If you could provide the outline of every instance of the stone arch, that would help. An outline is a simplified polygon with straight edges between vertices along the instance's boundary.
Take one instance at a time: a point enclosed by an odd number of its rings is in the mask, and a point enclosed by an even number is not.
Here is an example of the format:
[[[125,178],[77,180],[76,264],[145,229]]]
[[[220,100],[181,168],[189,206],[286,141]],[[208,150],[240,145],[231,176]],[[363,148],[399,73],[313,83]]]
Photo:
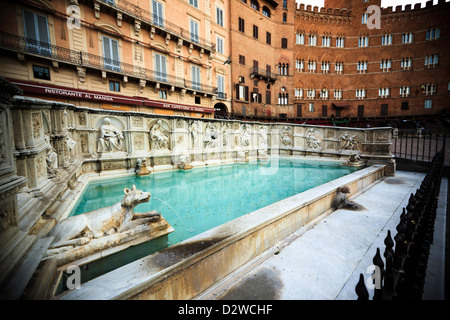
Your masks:
[[[111,32],[117,35],[117,34],[124,35],[124,34],[120,28],[113,24],[105,21],[95,21],[94,24],[95,26],[99,27],[104,30],[107,31]]]
[[[218,119],[220,119],[228,117],[229,111],[227,105],[221,102],[219,102],[214,105],[215,112],[214,117]]]
[[[157,41],[152,41],[154,42],[151,42],[152,47],[156,50],[165,53],[170,53],[170,50],[168,46],[161,42]]]

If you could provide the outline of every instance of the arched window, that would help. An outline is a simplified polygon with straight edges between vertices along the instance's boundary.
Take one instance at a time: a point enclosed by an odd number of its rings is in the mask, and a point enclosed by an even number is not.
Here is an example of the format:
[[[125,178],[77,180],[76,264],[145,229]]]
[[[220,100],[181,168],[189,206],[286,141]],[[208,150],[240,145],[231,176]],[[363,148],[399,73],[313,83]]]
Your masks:
[[[250,5],[252,8],[258,11],[259,11],[260,7],[259,2],[255,0],[251,0]]]
[[[283,22],[287,22],[287,14],[285,13],[283,13]]]
[[[270,9],[266,6],[263,6],[262,10],[262,14],[270,18],[271,17],[271,13]]]

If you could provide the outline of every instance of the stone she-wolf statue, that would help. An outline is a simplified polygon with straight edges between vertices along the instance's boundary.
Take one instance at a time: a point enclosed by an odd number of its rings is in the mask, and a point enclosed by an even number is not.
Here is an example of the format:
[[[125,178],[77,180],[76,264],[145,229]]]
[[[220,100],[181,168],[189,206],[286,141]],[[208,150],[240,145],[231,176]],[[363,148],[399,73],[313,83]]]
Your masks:
[[[114,205],[78,215],[70,217],[59,222],[51,231],[49,235],[55,237],[47,252],[47,255],[54,255],[86,244],[90,242],[94,239],[98,239],[106,236],[134,229],[138,229],[147,223],[159,221],[162,215],[154,210],[146,213],[134,213],[134,207],[141,203],[148,202],[151,196],[150,193],[141,191],[136,189],[134,184],[132,189],[124,188],[125,195],[123,199]]]

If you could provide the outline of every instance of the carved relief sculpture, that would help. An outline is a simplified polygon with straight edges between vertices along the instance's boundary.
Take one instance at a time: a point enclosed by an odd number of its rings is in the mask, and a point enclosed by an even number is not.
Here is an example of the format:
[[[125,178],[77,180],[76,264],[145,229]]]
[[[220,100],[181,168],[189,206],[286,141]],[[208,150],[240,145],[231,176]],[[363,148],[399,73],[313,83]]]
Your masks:
[[[281,137],[281,141],[282,145],[287,146],[291,146],[292,144],[292,130],[290,127],[284,126],[282,130]]]
[[[242,127],[240,141],[240,143],[242,147],[246,147],[250,145],[250,135],[251,137],[250,127],[246,124],[245,123]]]
[[[168,130],[164,130],[162,120],[158,120],[155,124],[150,131],[150,139],[152,142],[152,149],[159,150],[169,149],[169,135],[167,131]]]
[[[192,147],[193,147],[197,146],[198,136],[199,129],[198,128],[198,123],[194,121],[193,121],[190,123],[189,130],[191,134],[192,140]]]
[[[358,148],[358,143],[360,142],[356,134],[352,135],[348,134],[350,133],[346,133],[341,136],[341,149],[344,150],[357,150]]]
[[[315,137],[314,132],[314,128],[313,130],[312,128],[307,131],[306,139],[307,145],[309,148],[313,148],[315,149],[319,148],[320,150],[320,140]]]
[[[259,147],[262,148],[266,148],[267,146],[267,127],[265,126],[261,126],[258,133],[259,143]]]
[[[208,123],[206,126],[204,139],[203,140],[205,149],[206,148],[212,148],[216,147],[218,135],[214,126],[212,123]]]
[[[98,140],[98,152],[109,152],[118,151],[122,150],[124,137],[122,131],[117,128],[111,124],[111,120],[109,118],[105,118],[103,124],[100,128],[100,137]]]
[[[55,150],[51,145],[50,142],[50,138],[46,135],[45,140],[47,144],[46,155],[47,171],[49,178],[53,177],[55,174],[58,167],[58,158],[57,154]]]

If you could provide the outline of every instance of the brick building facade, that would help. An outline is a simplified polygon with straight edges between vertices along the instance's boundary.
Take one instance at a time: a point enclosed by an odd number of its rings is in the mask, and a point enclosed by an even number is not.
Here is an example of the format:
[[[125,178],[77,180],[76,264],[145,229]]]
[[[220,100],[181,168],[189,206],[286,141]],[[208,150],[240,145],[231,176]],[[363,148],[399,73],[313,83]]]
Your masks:
[[[0,74],[24,90],[25,95],[71,103],[86,107],[210,118],[223,116],[270,121],[282,120],[321,123],[328,123],[333,119],[364,120],[420,117],[442,114],[448,107],[450,99],[449,39],[447,18],[450,13],[450,4],[441,0],[434,6],[430,0],[423,9],[420,5],[392,8],[381,8],[380,28],[369,28],[373,14],[366,11],[370,5],[380,6],[380,0],[326,0],[323,8],[300,4],[292,0],[29,0],[11,1],[0,3]]]
[[[433,6],[432,1],[428,1],[425,7],[407,5],[404,9],[399,5],[394,12],[392,7],[380,9],[380,25],[372,27],[371,17],[374,13],[367,10],[370,5],[380,6],[380,0],[355,0],[349,1],[327,0],[323,8],[300,5],[295,14],[294,80],[293,78],[294,103],[297,107],[297,113],[288,115],[293,118],[309,119],[318,121],[333,118],[344,118],[357,120],[398,118],[402,119],[441,114],[450,105],[450,72],[449,63],[450,41],[447,18],[450,13],[450,4],[442,1]]]

